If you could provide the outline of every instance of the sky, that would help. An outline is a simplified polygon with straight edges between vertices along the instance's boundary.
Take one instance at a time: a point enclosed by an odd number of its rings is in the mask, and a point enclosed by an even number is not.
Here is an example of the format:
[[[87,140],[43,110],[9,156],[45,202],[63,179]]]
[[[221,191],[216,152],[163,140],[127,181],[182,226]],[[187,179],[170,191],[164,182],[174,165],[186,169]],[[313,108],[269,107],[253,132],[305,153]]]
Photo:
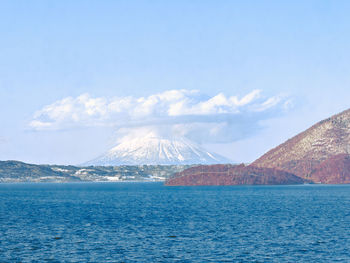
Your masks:
[[[350,1],[311,1],[207,1],[203,0],[177,1],[88,1],[84,0],[36,1],[3,0],[0,4],[0,160],[16,160],[41,164],[79,164],[95,158],[130,134],[140,135],[144,129],[152,129],[162,136],[186,136],[209,150],[227,157],[234,162],[251,162],[267,151],[321,120],[350,107],[350,16]]]

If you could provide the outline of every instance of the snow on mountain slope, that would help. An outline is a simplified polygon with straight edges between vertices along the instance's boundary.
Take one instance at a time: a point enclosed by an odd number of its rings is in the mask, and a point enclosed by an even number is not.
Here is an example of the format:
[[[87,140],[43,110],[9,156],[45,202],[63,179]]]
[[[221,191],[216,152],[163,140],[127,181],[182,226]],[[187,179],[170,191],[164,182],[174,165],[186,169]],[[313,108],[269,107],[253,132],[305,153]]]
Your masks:
[[[164,138],[152,135],[147,135],[144,137],[139,137],[122,142],[101,156],[84,164],[85,165],[99,165],[103,166],[116,165],[141,165],[145,164],[152,165],[197,164],[210,164],[229,163],[229,160],[216,154],[209,153],[201,147],[185,138]]]

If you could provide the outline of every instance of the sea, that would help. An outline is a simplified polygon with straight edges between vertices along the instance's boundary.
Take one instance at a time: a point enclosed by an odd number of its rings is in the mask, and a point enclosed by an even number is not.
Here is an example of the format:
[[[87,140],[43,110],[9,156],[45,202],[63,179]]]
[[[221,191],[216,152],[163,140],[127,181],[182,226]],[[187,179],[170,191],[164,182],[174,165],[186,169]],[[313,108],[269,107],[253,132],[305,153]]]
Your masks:
[[[350,185],[251,186],[167,187],[160,183],[46,183],[0,184],[0,262],[350,262]]]

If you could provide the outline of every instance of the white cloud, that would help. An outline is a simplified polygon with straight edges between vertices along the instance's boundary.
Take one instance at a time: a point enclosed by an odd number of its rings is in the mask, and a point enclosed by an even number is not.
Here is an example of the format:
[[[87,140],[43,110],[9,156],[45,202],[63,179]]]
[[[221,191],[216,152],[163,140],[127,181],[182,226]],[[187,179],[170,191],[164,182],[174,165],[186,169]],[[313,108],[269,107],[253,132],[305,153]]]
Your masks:
[[[240,98],[236,96],[230,96],[220,93],[212,97],[205,96],[196,90],[171,90],[145,97],[138,97],[94,98],[87,94],[83,94],[75,98],[69,97],[62,99],[44,107],[35,113],[29,125],[33,130],[56,130],[80,127],[93,127],[100,126],[113,127],[120,132],[126,134],[133,130],[145,128],[155,130],[159,133],[170,135],[181,134],[197,141],[220,142],[234,141],[248,136],[260,129],[260,121],[276,115],[290,106],[291,102],[282,96],[263,97],[260,90],[255,90]]]

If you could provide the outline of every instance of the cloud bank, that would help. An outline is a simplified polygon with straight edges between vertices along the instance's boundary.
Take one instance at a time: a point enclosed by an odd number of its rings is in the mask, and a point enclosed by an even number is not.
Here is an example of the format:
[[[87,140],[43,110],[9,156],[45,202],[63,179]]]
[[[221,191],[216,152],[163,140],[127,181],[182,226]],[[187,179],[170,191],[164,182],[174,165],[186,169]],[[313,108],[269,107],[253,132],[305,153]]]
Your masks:
[[[261,90],[254,90],[242,97],[234,96],[225,96],[223,92],[211,97],[194,90],[171,90],[145,97],[135,97],[131,96],[125,97],[105,98],[101,97],[95,98],[86,93],[75,98],[71,97],[64,98],[44,107],[35,113],[29,125],[33,130],[52,130],[71,129],[79,127],[113,127],[121,135],[137,135],[150,131],[162,136],[184,136],[197,142],[220,143],[235,141],[250,136],[261,129],[261,121],[277,116],[290,107],[290,100],[284,96],[279,95],[270,97],[263,96]]]

